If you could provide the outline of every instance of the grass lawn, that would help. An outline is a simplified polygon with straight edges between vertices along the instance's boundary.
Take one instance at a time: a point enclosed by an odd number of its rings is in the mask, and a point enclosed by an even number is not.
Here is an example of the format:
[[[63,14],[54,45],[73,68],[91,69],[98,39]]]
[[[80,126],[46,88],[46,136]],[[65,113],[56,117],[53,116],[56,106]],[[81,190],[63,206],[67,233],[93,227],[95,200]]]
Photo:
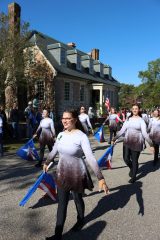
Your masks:
[[[29,140],[30,139],[23,138],[25,139],[22,139],[18,141],[14,139],[6,139],[4,142],[4,152],[15,152]],[[104,126],[104,132],[105,136],[109,134],[109,131],[108,126]],[[39,148],[39,144],[37,140],[37,139],[34,140],[35,144],[35,147],[38,148]],[[94,131],[96,132],[98,129],[99,128],[95,128]]]

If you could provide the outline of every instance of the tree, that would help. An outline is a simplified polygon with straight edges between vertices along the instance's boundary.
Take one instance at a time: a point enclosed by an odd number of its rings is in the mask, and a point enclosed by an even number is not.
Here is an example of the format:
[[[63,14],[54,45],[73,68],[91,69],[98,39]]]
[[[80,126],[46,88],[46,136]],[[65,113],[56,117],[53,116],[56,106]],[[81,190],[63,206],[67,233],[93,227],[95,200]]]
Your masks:
[[[10,109],[14,101],[17,101],[18,89],[25,84],[24,67],[24,60],[23,51],[28,45],[28,37],[30,33],[28,29],[29,29],[29,24],[24,22],[20,24],[21,23],[16,23],[20,25],[16,29],[16,26],[12,24],[9,17],[3,13],[0,13],[0,91],[1,101],[3,100],[4,102],[4,91],[5,93],[6,108]]]
[[[158,60],[152,61],[148,63],[148,69],[145,71],[140,71],[138,76],[142,79],[142,83],[137,89],[139,90],[140,88],[140,91],[143,97],[143,107],[145,108],[149,108],[160,105],[159,101],[160,97],[160,57]]]
[[[130,108],[133,103],[134,103],[136,99],[135,98],[135,87],[134,85],[126,84],[122,84],[121,82],[120,86],[119,97],[119,103],[120,107]]]

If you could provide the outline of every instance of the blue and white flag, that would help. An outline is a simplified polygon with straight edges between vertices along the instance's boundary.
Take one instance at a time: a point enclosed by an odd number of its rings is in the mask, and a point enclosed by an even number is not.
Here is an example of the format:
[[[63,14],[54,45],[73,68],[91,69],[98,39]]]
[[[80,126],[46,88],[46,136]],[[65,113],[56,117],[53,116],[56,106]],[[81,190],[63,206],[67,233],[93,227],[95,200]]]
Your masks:
[[[104,136],[103,130],[104,126],[103,125],[95,132],[94,137],[99,141],[97,142],[101,142],[100,143],[105,141]]]
[[[98,161],[99,168],[100,167],[107,167],[109,169],[113,168],[112,167],[111,163],[112,159],[113,151],[113,145],[111,145],[104,154]]]
[[[31,197],[35,191],[36,191],[38,187],[39,188],[43,190],[55,201],[56,199],[56,186],[54,181],[51,175],[45,172],[42,172],[42,173],[37,180],[34,185],[30,188],[25,196],[21,201],[19,204],[19,206],[24,206]]]
[[[16,152],[17,155],[23,159],[32,161],[33,160],[39,160],[39,156],[36,149],[34,145],[33,139],[30,140]]]

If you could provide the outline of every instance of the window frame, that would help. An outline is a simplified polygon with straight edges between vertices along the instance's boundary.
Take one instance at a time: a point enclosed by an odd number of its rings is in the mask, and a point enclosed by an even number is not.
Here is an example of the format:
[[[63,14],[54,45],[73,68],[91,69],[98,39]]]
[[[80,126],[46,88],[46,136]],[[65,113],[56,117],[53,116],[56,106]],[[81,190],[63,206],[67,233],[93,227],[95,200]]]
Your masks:
[[[70,82],[65,82],[64,85],[64,101],[70,101],[70,94],[71,86]],[[67,86],[68,84],[68,88],[67,90]],[[68,91],[68,92],[67,93],[67,91]]]

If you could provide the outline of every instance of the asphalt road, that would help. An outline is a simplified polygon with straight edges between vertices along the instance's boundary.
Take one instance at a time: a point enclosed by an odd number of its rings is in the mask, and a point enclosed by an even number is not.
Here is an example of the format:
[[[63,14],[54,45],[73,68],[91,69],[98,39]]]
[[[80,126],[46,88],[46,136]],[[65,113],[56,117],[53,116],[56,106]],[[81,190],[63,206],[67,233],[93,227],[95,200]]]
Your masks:
[[[110,190],[110,195],[106,196],[102,192],[98,193],[98,181],[92,174],[95,187],[93,192],[86,191],[84,199],[86,208],[85,212],[86,218],[86,224],[80,232],[76,233],[72,233],[70,229],[76,221],[76,212],[74,202],[70,198],[67,217],[64,229],[63,239],[66,240],[137,240],[160,240],[160,170],[159,172],[160,165],[153,167],[152,164],[153,156],[148,148],[140,154],[138,178],[134,184],[128,184],[129,177],[128,174],[129,171],[122,159],[122,143],[118,143],[114,148],[113,163],[113,170],[102,170]],[[14,154],[9,154],[0,159],[0,240],[41,240],[48,236],[52,235],[54,231],[56,216],[57,203],[51,200],[42,198],[43,192],[38,190],[24,207],[19,207],[19,202],[40,173],[40,170],[34,167],[34,163],[22,160]],[[104,152],[108,143],[98,143],[91,137],[91,144],[97,160]]]

